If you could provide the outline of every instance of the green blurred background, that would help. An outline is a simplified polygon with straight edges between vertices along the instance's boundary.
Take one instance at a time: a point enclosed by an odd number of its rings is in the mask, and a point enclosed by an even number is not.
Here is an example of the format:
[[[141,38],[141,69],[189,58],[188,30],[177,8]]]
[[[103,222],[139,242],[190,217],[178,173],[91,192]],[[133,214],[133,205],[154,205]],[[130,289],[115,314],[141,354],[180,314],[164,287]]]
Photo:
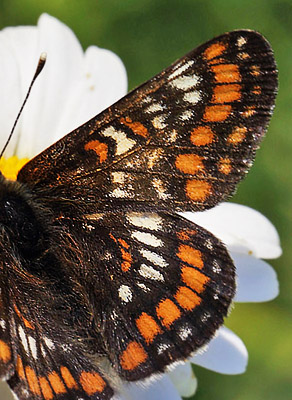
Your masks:
[[[250,206],[262,212],[274,223],[280,234],[284,252],[282,257],[272,263],[278,274],[281,287],[280,296],[273,302],[258,304],[237,304],[226,324],[244,340],[249,352],[249,363],[247,373],[239,376],[223,376],[195,366],[195,372],[199,380],[199,387],[195,400],[215,399],[220,400],[286,400],[292,398],[292,300],[292,250],[291,241],[292,219],[291,211],[292,187],[292,134],[292,0],[286,0],[197,0],[103,0],[99,1],[87,0],[0,0],[0,28],[13,25],[35,25],[40,14],[46,12],[60,19],[72,28],[85,48],[92,44],[113,50],[121,57],[127,68],[130,89],[149,78],[191,49],[214,36],[233,29],[246,28],[257,30],[266,36],[274,49],[279,71],[280,87],[276,108],[267,137],[258,153],[256,161],[248,177],[241,185],[233,201]],[[0,400],[6,399],[4,392],[0,396]]]

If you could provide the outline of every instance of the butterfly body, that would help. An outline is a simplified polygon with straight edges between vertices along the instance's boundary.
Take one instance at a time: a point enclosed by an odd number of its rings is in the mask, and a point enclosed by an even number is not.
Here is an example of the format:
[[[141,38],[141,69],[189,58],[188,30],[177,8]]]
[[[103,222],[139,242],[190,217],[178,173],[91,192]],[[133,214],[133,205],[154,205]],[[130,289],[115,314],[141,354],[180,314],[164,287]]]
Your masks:
[[[112,397],[118,381],[136,381],[159,374],[178,361],[184,360],[211,339],[227,314],[235,292],[235,271],[233,263],[224,245],[209,232],[175,213],[179,211],[201,211],[212,207],[231,194],[250,166],[271,114],[276,93],[277,77],[274,59],[269,45],[259,34],[249,31],[238,31],[223,35],[199,47],[112,106],[53,145],[21,168],[15,183],[0,177],[1,280],[0,337],[0,372],[20,399],[108,400]]]

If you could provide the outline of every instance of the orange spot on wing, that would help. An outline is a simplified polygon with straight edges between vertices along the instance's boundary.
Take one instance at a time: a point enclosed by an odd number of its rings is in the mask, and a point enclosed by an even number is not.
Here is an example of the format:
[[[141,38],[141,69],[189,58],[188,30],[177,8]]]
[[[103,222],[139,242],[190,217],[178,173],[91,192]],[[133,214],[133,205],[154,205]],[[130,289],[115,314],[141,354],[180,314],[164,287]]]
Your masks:
[[[80,376],[80,383],[86,394],[90,396],[96,393],[101,393],[104,389],[106,385],[106,383],[102,377],[101,376],[101,375],[95,372],[89,372],[83,371]]]
[[[181,154],[177,156],[175,163],[176,168],[180,170],[182,172],[186,174],[195,174],[199,172],[203,172],[204,170],[204,166],[202,161],[202,157],[199,156],[194,154]]]
[[[132,262],[132,258],[131,254],[120,247],[120,250],[122,254],[122,259],[124,260],[121,265],[121,268],[123,272],[125,272],[129,270],[131,266]],[[117,243],[119,242],[124,248],[128,249],[129,248],[129,244],[128,246],[127,242],[120,238],[118,240],[110,233],[109,235],[112,240],[113,240]]]
[[[11,351],[9,346],[2,340],[0,340],[0,360],[4,362],[5,363],[9,362],[11,358]]]
[[[204,290],[205,286],[208,282],[210,279],[202,273],[199,271],[191,267],[186,267],[186,266],[182,268],[182,270],[181,277],[183,282],[192,289],[194,290],[198,293],[202,293]]]
[[[261,87],[259,85],[255,85],[257,86],[253,86],[255,87],[253,88],[252,93],[256,95],[260,95],[261,93]]]
[[[228,158],[222,158],[219,160],[218,167],[219,172],[220,172],[226,175],[230,174],[230,173],[232,170],[231,160]]]
[[[140,316],[140,317],[136,319],[136,324],[138,329],[145,340],[147,344],[151,343],[157,335],[161,333],[161,329],[160,328],[154,319],[154,318],[147,314],[147,313],[143,312]]]
[[[245,60],[251,57],[250,56],[249,54],[245,52],[240,52],[242,53],[238,53],[238,58],[241,60]]]
[[[186,186],[186,194],[191,200],[196,201],[202,202],[212,193],[211,184],[205,181],[201,180],[200,180],[191,179],[187,181]]]
[[[255,106],[250,106],[248,107],[247,107],[245,111],[241,114],[245,117],[248,118],[255,114],[256,113]]]
[[[226,44],[219,42],[211,45],[205,50],[204,54],[207,60],[210,60],[221,55],[225,51],[227,47]]]
[[[113,233],[109,233],[110,238],[116,242],[117,244],[117,239],[111,234]]]
[[[28,384],[30,389],[32,393],[37,394],[39,397],[41,394],[39,382],[37,376],[35,372],[31,367],[27,366],[25,369],[25,373]]]
[[[40,377],[39,380],[40,387],[44,398],[46,400],[51,400],[54,398],[54,394],[53,393],[50,385],[48,381],[45,377]]]
[[[246,137],[247,129],[246,127],[235,127],[231,134],[229,135],[227,139],[227,143],[230,144],[235,145],[241,143],[244,139]]]
[[[129,270],[131,266],[132,262],[132,257],[130,253],[125,251],[123,248],[121,248],[122,258],[124,261],[121,266],[122,270],[123,271],[125,272]]]
[[[183,241],[187,241],[191,239],[191,236],[195,235],[198,232],[195,230],[185,229],[187,230],[184,230],[177,232],[177,236],[179,240]]]
[[[93,140],[85,144],[84,148],[86,151],[91,150],[95,151],[96,155],[99,157],[99,162],[101,163],[105,161],[106,161],[108,152],[108,146],[104,143],[100,142],[97,140]]]
[[[205,108],[205,112],[203,117],[205,121],[212,122],[220,122],[226,120],[226,119],[230,114],[232,110],[232,109],[231,105],[223,104],[225,105],[218,105],[208,106]]]
[[[234,64],[220,64],[218,65],[213,65],[211,68],[212,72],[215,74],[215,78],[216,82],[221,83],[225,83],[240,82],[241,80],[241,76],[240,74],[238,65]]]
[[[142,345],[135,341],[128,343],[127,349],[123,351],[123,352],[120,358],[120,362],[121,366],[124,370],[133,370],[141,364],[145,362],[146,361],[148,357],[146,352],[142,346]]]
[[[23,364],[21,359],[18,355],[17,357],[16,367],[16,371],[20,379],[24,380],[25,378],[25,374]]]
[[[62,380],[57,372],[53,371],[48,375],[48,379],[52,387],[56,394],[59,394],[66,393],[66,389]]]
[[[182,243],[179,247],[177,255],[182,261],[200,269],[202,269],[204,265],[204,263],[202,257],[202,253],[198,250],[193,248],[193,247],[183,244]]]
[[[69,389],[75,388],[76,390],[78,387],[77,383],[75,380],[67,367],[61,366],[60,371],[63,379],[66,385]]]
[[[191,134],[190,138],[192,143],[197,146],[202,146],[210,144],[213,140],[214,138],[214,134],[209,126],[201,126],[199,127],[194,129],[191,133]]]
[[[169,299],[165,299],[160,302],[156,308],[156,312],[158,317],[166,328],[170,328],[173,322],[180,318],[181,314],[179,308],[175,305],[173,301]]]
[[[190,311],[192,310],[201,303],[201,298],[195,293],[190,289],[184,286],[181,286],[178,290],[174,297],[181,307],[186,310]]]
[[[149,133],[146,127],[139,122],[134,122],[128,117],[124,118],[121,118],[120,121],[123,124],[129,127],[133,132],[134,133],[141,136],[146,137],[150,134]]]
[[[260,75],[260,67],[256,65],[253,65],[251,68],[251,73],[252,75],[257,77],[258,76]]]
[[[22,314],[19,310],[15,304],[14,307],[15,311],[18,316],[23,322],[26,327],[30,329],[35,329],[35,328],[32,323],[29,322]]]
[[[125,248],[128,249],[130,247],[128,243],[124,240],[120,238],[118,240],[121,245]]]
[[[238,84],[228,84],[224,85],[217,85],[214,89],[212,100],[213,103],[227,103],[240,100],[241,96],[241,86]]]

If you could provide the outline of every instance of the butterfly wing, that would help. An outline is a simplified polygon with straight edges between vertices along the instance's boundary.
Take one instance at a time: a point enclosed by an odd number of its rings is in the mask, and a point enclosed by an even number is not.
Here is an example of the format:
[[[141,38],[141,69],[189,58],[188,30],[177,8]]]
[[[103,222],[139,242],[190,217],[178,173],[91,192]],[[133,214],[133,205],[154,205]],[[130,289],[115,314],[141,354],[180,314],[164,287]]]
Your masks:
[[[145,213],[129,211],[125,213],[116,212],[87,216],[86,225],[84,219],[63,221],[75,238],[82,252],[92,259],[87,264],[84,277],[79,269],[72,270],[72,278],[80,283],[90,295],[94,318],[95,338],[102,337],[102,343],[92,340],[93,351],[98,351],[101,346],[105,351],[115,369],[121,377],[127,380],[143,379],[150,375],[164,371],[167,366],[184,359],[197,349],[207,343],[221,324],[228,311],[235,289],[235,275],[233,263],[221,242],[204,229],[179,216],[166,213]]]
[[[28,163],[19,173],[18,180],[32,187],[45,197],[48,191],[51,203],[54,195],[56,199],[76,200],[86,198],[83,206],[88,212],[115,207],[131,207],[136,209],[201,210],[211,207],[230,195],[251,165],[256,150],[271,116],[277,87],[277,76],[274,58],[270,46],[260,34],[250,31],[236,31],[218,37],[196,49],[110,107],[99,115],[69,134]]]
[[[29,274],[24,274],[25,268],[21,268],[17,260],[12,255],[8,258],[10,268],[7,268],[6,276],[1,279],[2,284],[9,277],[9,285],[2,286],[2,297],[0,343],[1,375],[8,383],[12,390],[20,400],[74,400],[78,399],[91,400],[107,400],[113,397],[113,391],[102,369],[97,366],[96,357],[94,363],[87,352],[86,337],[80,340],[78,323],[72,327],[72,320],[67,316],[72,314],[70,306],[66,308],[66,297],[59,297],[55,288],[45,280],[40,280]],[[100,355],[98,364],[102,366],[102,359]],[[13,258],[16,269],[11,268]],[[8,315],[5,319],[2,315]]]

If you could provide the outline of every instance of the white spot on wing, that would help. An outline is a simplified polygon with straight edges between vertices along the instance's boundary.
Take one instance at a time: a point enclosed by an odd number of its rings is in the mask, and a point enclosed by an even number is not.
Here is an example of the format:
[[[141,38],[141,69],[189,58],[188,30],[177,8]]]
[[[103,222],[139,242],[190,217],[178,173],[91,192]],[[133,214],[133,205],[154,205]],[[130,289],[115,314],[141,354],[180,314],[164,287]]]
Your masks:
[[[182,341],[186,340],[192,333],[192,332],[191,328],[187,326],[182,326],[184,327],[181,327],[178,334]]]
[[[212,268],[215,273],[219,273],[221,272],[221,268],[216,260],[214,260],[213,263],[213,268]]]
[[[128,213],[127,215],[127,219],[129,223],[135,226],[147,229],[153,230],[157,230],[161,229],[163,223],[162,219],[158,214],[154,213],[140,213],[134,212],[132,213]]]
[[[146,103],[147,104],[153,101],[153,100],[150,96],[146,96],[142,101],[142,103]]]
[[[18,328],[18,332],[23,346],[27,354],[28,354],[29,349],[26,335],[21,325],[19,325]]]
[[[170,82],[170,85],[178,89],[182,90],[186,90],[191,88],[197,85],[200,79],[199,78],[196,74],[192,74],[194,75],[184,75],[177,78]]]
[[[190,120],[193,116],[193,111],[189,110],[184,111],[180,116],[180,119],[183,120]]]
[[[167,124],[165,122],[165,116],[163,115],[159,115],[155,117],[154,117],[152,121],[152,123],[154,127],[154,128],[159,129],[163,129],[167,127]]]
[[[193,104],[197,104],[201,99],[201,95],[199,91],[195,90],[194,91],[187,93],[184,94],[184,100],[188,102]]]
[[[156,191],[158,195],[159,199],[164,200],[166,200],[172,197],[171,196],[169,193],[167,193],[162,180],[158,178],[154,178],[152,182],[152,184]]]
[[[154,247],[161,247],[163,246],[163,242],[155,236],[152,234],[145,232],[138,231],[134,231],[131,236],[141,242]]]
[[[151,104],[151,105],[147,107],[145,111],[148,113],[152,113],[160,111],[163,111],[163,106],[161,104],[157,103],[155,103]]]
[[[5,320],[1,319],[0,321],[0,325],[3,330],[5,330],[6,326],[6,324]]]
[[[147,159],[148,159],[147,164],[148,168],[151,169],[158,163],[159,159],[162,155],[163,151],[162,149],[154,149],[148,154]]]
[[[169,75],[169,79],[170,79],[174,78],[180,75],[185,71],[191,66],[192,66],[194,62],[193,60],[188,60],[190,61],[185,62],[182,64],[180,64],[177,66],[175,71]]]
[[[118,172],[112,172],[112,177],[113,183],[116,183],[123,184],[125,179],[125,173],[120,171],[116,171]]]
[[[119,296],[124,302],[128,302],[132,300],[132,292],[129,286],[125,285],[121,285],[118,290],[119,294]]]
[[[205,242],[206,247],[210,250],[213,250],[213,245],[211,240],[209,239],[208,238]]]
[[[237,40],[237,45],[240,49],[244,44],[248,43],[247,42],[246,38],[245,38],[241,36],[241,38],[240,36]]]
[[[153,268],[153,267],[142,264],[138,272],[139,272],[139,274],[145,278],[154,280],[159,281],[164,281],[164,278],[162,274],[158,271]]]
[[[28,337],[29,341],[29,345],[31,352],[32,355],[35,360],[38,358],[37,352],[36,341],[32,336],[30,336]]]
[[[166,350],[170,348],[169,344],[163,343],[162,343],[158,345],[157,348],[157,352],[159,355],[166,351]]]
[[[46,345],[49,349],[54,349],[55,347],[55,345],[52,340],[47,337],[43,337],[43,339]]]
[[[177,137],[177,132],[174,128],[170,133],[168,137],[167,136],[167,141],[171,143],[174,143],[176,141]]]
[[[137,286],[141,288],[144,292],[149,292],[150,290],[145,284],[141,283],[137,283]]]
[[[40,350],[41,348],[41,352],[44,358],[48,357],[47,356],[47,354],[45,350],[43,345],[41,343]]]
[[[117,130],[114,127],[110,126],[109,127],[105,129],[102,133],[103,135],[107,137],[111,137],[116,143],[117,149],[116,151],[116,155],[120,155],[123,154],[128,151],[134,146],[136,142],[133,140],[128,138],[125,132]]]
[[[130,198],[134,196],[133,193],[130,192],[122,189],[120,188],[115,188],[109,195],[110,197],[121,198]]]
[[[168,264],[163,257],[158,254],[146,249],[141,249],[140,252],[142,255],[144,257],[149,261],[154,264],[163,268],[168,266]]]

